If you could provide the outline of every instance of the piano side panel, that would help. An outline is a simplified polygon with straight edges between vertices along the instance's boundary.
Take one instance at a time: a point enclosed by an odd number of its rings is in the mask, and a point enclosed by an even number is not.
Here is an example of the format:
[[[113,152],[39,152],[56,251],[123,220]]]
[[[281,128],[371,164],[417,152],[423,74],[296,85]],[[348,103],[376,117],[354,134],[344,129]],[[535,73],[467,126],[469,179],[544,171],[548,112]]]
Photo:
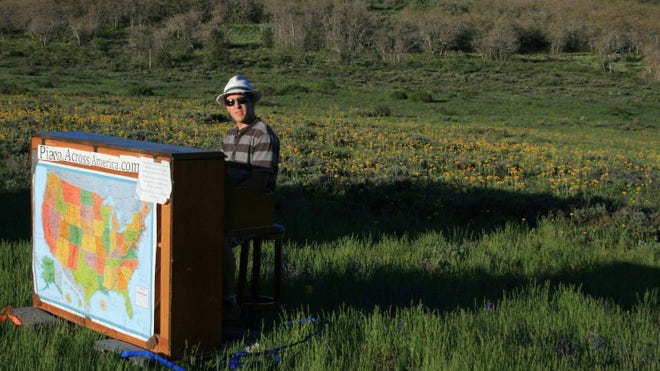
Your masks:
[[[224,158],[202,160],[175,160],[172,167],[173,189],[172,196],[171,277],[170,340],[173,354],[181,354],[184,348],[198,345],[201,352],[211,351],[220,347],[222,330],[222,260],[224,197]]]

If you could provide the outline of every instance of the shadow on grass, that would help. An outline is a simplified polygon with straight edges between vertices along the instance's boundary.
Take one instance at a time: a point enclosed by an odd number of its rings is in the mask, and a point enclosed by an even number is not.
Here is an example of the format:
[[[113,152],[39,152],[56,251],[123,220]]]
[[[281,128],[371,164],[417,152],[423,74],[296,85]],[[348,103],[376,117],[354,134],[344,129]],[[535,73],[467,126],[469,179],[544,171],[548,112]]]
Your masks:
[[[419,184],[408,180],[379,184],[358,184],[339,189],[319,187],[312,191],[299,187],[282,187],[278,192],[277,206],[279,219],[287,228],[287,239],[297,242],[314,242],[334,241],[343,236],[371,237],[377,239],[381,236],[400,236],[405,234],[412,238],[417,234],[432,230],[445,233],[448,238],[457,234],[460,239],[475,237],[510,223],[526,223],[532,227],[539,217],[560,213],[566,214],[576,208],[598,203],[611,206],[603,199],[559,198],[546,194],[529,194],[484,188],[456,189],[440,183]],[[0,193],[0,205],[4,211],[0,215],[0,239],[11,240],[31,239],[31,205],[30,190],[22,190],[12,193]]]
[[[0,213],[0,240],[12,241],[27,240],[31,240],[31,194],[30,190],[21,190],[16,192],[6,193],[0,193],[0,208],[3,210]]]
[[[477,239],[483,234],[503,227],[507,224],[524,224],[533,227],[542,217],[568,213],[574,210],[600,204],[609,209],[616,207],[611,202],[597,198],[560,198],[545,194],[535,194],[479,188],[459,189],[440,183],[416,183],[405,180],[376,185],[365,184],[348,186],[344,189],[308,190],[295,187],[282,187],[279,192],[278,214],[287,229],[286,238],[295,244],[332,242],[347,236],[377,240],[385,236],[406,236],[412,239],[421,234],[430,231],[441,232],[448,239]],[[627,263],[618,263],[534,277],[511,275],[495,276],[485,271],[459,272],[441,269],[427,270],[422,267],[414,271],[391,271],[392,267],[367,269],[356,264],[346,272],[314,278],[312,295],[304,291],[304,278],[298,276],[294,285],[289,284],[289,304],[293,306],[304,304],[315,310],[327,310],[343,304],[367,310],[377,306],[384,308],[416,305],[420,303],[429,308],[448,310],[458,307],[486,306],[488,301],[495,303],[506,293],[547,282],[557,288],[560,284],[577,286],[585,295],[610,300],[624,308],[631,308],[646,291],[660,288],[660,269]]]
[[[315,277],[311,284],[314,290],[306,293],[301,282],[285,284],[285,306],[290,307],[308,306],[312,311],[327,311],[343,306],[350,306],[361,310],[370,311],[377,306],[384,309],[416,306],[420,304],[429,309],[447,311],[459,308],[487,309],[498,304],[505,294],[509,294],[537,285],[548,283],[555,289],[562,285],[575,287],[585,295],[598,299],[603,299],[625,309],[630,309],[644,297],[645,293],[657,290],[660,285],[660,269],[636,264],[624,263],[616,263],[581,270],[560,272],[551,276],[533,278],[511,275],[496,276],[482,271],[475,271],[456,273],[431,273],[423,270],[407,271],[388,271],[372,272],[367,276],[358,269],[354,272]]]
[[[371,237],[377,239],[381,236],[400,236],[405,234],[413,238],[417,235],[431,230],[444,233],[445,237],[475,238],[511,223],[516,224],[524,223],[533,227],[540,217],[559,214],[566,215],[573,210],[594,204],[603,204],[610,208],[612,203],[600,198],[560,198],[547,194],[533,194],[484,188],[473,188],[461,189],[441,183],[420,183],[407,180],[378,184],[365,184],[351,185],[343,188],[319,187],[311,191],[300,187],[283,187],[279,188],[277,208],[280,221],[287,227],[287,239],[297,242],[314,241],[318,242],[333,241],[343,236]]]

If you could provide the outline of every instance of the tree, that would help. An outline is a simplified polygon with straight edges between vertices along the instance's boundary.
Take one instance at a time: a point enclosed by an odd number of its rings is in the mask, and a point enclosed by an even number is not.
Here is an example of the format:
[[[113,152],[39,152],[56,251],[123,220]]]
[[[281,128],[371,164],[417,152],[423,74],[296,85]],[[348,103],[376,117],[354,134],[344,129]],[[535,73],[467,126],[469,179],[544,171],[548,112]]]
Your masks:
[[[66,25],[62,10],[55,1],[42,1],[34,0],[31,2],[26,3],[27,9],[29,16],[29,21],[27,25],[27,31],[30,36],[40,41],[45,46],[52,40],[60,37]]]
[[[224,13],[227,16],[224,18],[228,21],[238,23],[258,23],[262,21],[264,17],[264,6],[259,2],[251,0],[222,0],[220,3]]]
[[[420,44],[418,37],[419,33],[415,24],[407,20],[391,20],[382,22],[382,26],[378,28],[375,39],[375,43],[374,48],[383,61],[391,63],[398,63],[405,54],[418,50]]]
[[[645,69],[645,73],[647,77],[655,81],[660,81],[660,45],[657,40],[654,42],[650,42],[642,48],[646,68]]]
[[[215,19],[205,24],[203,29],[204,51],[204,58],[207,65],[211,67],[218,67],[225,58],[228,42],[226,32],[219,19]]]
[[[372,47],[375,30],[376,26],[374,16],[369,12],[364,4],[350,1],[334,0],[330,9],[330,13],[326,19],[325,29],[326,43],[327,48],[337,53],[341,56],[351,52],[362,52]]]
[[[67,2],[63,9],[66,19],[68,27],[71,31],[79,46],[86,45],[96,32],[100,23],[100,18],[99,9],[95,3],[87,0],[83,0],[78,2]]]
[[[556,1],[548,5],[548,19],[547,32],[550,43],[550,48],[552,53],[572,52],[581,52],[588,51],[590,30],[592,26],[588,15],[596,11],[592,5],[587,2],[583,3],[578,2],[570,3],[560,1]]]
[[[153,55],[156,44],[153,27],[144,24],[142,25],[136,25],[130,29],[129,38],[129,44],[133,57],[133,61],[140,64],[146,62],[148,68],[151,68],[153,64]]]
[[[178,14],[166,20],[162,27],[156,30],[155,34],[156,52],[156,57],[158,61],[166,65],[174,65],[191,58],[194,49],[202,45],[202,41],[197,38],[201,23],[201,14],[195,11],[191,11],[183,14]]]
[[[440,56],[444,54],[448,51],[471,51],[475,30],[470,19],[469,15],[461,14],[454,15],[440,10],[431,10],[418,14],[416,20],[419,28],[421,47],[424,51],[430,54]]]
[[[475,48],[481,55],[484,60],[505,60],[518,51],[520,46],[518,36],[513,26],[507,20],[500,20],[493,25],[493,26],[483,37],[479,38],[475,41]]]
[[[306,51],[311,50],[321,50],[325,45],[324,23],[328,16],[329,12],[328,2],[326,1],[315,3],[302,0],[291,1],[265,0],[265,6],[272,18],[273,30],[273,38],[276,46],[286,49]]]
[[[29,21],[26,16],[25,7],[22,0],[5,0],[0,2],[0,32],[13,32],[25,30]]]

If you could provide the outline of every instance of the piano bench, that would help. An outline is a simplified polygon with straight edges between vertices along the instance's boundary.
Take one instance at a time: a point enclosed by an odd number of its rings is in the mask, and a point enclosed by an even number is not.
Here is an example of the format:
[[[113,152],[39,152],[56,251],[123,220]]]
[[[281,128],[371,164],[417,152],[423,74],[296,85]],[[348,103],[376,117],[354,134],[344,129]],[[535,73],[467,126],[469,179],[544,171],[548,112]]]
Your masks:
[[[276,224],[270,227],[254,229],[249,231],[250,238],[242,243],[240,257],[239,266],[237,294],[237,300],[241,308],[264,309],[276,308],[280,303],[281,299],[282,267],[282,239],[285,229],[282,225]],[[274,249],[273,286],[273,297],[265,296],[260,294],[261,249],[263,241],[273,241]],[[252,265],[250,295],[247,295],[247,280],[248,260],[250,245],[252,245]]]

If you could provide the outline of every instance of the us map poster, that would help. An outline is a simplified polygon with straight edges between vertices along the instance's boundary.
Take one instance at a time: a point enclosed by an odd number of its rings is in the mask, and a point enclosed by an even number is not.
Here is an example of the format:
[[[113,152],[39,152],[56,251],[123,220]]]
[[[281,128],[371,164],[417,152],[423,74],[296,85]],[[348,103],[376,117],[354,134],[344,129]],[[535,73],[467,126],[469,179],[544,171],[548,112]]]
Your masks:
[[[34,291],[42,301],[64,310],[92,320],[110,328],[140,339],[146,340],[154,334],[154,305],[157,234],[156,203],[142,200],[137,195],[138,179],[47,161],[38,161],[33,171],[33,267]]]

